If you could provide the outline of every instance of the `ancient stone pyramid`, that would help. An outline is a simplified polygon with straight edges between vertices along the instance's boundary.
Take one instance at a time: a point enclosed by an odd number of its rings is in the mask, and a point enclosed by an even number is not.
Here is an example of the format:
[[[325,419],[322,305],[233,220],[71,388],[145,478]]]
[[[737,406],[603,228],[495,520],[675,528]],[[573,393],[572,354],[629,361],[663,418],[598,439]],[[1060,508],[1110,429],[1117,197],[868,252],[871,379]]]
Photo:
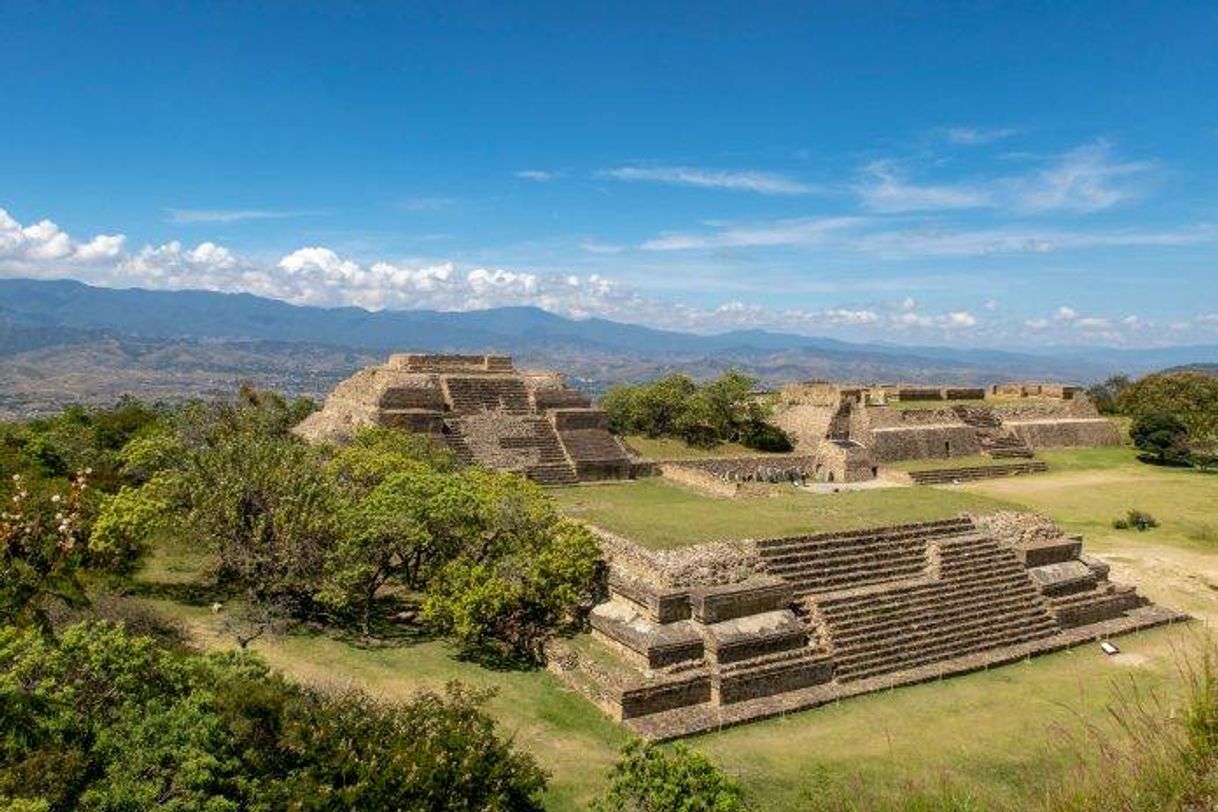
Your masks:
[[[558,372],[523,372],[516,370],[510,357],[490,355],[441,355],[395,354],[385,364],[364,369],[337,385],[321,409],[302,422],[295,431],[310,441],[342,441],[363,425],[382,425],[432,435],[448,444],[464,460],[498,470],[517,471],[542,484],[570,484],[580,481],[629,478],[632,464],[624,448],[608,430],[605,413],[593,408],[589,397],[569,386]]]

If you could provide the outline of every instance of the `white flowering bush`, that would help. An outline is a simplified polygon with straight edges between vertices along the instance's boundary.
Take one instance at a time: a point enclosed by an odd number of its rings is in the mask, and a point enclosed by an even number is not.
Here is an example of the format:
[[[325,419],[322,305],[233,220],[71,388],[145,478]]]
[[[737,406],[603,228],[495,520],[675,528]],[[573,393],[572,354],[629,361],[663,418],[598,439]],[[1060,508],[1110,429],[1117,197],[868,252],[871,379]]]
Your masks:
[[[49,633],[50,625],[46,611],[49,601],[59,600],[71,606],[81,606],[88,602],[78,574],[84,550],[85,524],[85,496],[91,469],[87,468],[76,472],[71,479],[66,493],[31,488],[21,473],[11,477],[11,493],[0,516],[0,621],[20,625],[36,625]]]

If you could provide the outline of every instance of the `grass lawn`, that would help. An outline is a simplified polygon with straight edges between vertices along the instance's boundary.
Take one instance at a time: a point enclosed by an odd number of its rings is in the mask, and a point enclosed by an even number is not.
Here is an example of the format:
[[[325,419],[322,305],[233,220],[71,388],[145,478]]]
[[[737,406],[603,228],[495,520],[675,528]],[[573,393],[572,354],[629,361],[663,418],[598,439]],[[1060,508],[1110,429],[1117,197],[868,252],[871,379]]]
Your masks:
[[[759,810],[810,809],[818,791],[841,794],[864,786],[870,799],[897,800],[914,788],[933,789],[946,779],[976,798],[980,809],[1022,809],[1038,798],[1046,780],[1067,770],[1061,730],[1082,734],[1082,721],[1105,725],[1105,709],[1132,677],[1143,687],[1172,695],[1176,653],[1190,645],[1195,632],[1175,627],[1121,638],[1122,656],[1110,659],[1088,646],[1004,668],[854,699],[834,705],[697,737],[688,741],[742,780]],[[545,671],[495,671],[457,659],[445,643],[432,641],[380,648],[364,648],[319,635],[288,635],[252,644],[270,665],[303,682],[331,688],[357,687],[386,699],[403,699],[422,688],[439,688],[452,679],[498,690],[488,709],[516,743],[533,754],[552,775],[545,806],[553,810],[580,810],[603,789],[605,775],[627,737],[624,731]],[[185,623],[202,643],[212,647],[231,647],[220,631],[221,617],[205,609],[158,601],[148,602]]]
[[[629,447],[642,457],[653,459],[706,459],[730,457],[783,456],[782,454],[773,454],[746,447],[738,443],[722,443],[711,448],[703,448],[690,445],[679,439],[669,438],[652,438],[641,435],[630,435],[623,438]]]
[[[952,490],[1014,502],[1049,515],[1066,530],[1084,535],[1087,551],[1102,555],[1113,567],[1112,579],[1134,583],[1148,597],[1212,621],[1218,621],[1218,475],[1185,469],[1159,467],[1138,462],[1135,451],[1125,448],[1103,448],[1042,453],[1050,467],[1050,473],[967,483]],[[1111,522],[1132,508],[1151,513],[1161,526],[1145,532],[1114,530]]]
[[[849,700],[839,704],[693,738],[688,742],[742,780],[759,810],[817,809],[817,797],[849,798],[862,810],[948,784],[970,799],[969,809],[1017,810],[1032,807],[1049,786],[1072,775],[1066,733],[1082,739],[1087,723],[1107,729],[1109,708],[1132,683],[1161,695],[1169,712],[1174,706],[1178,657],[1200,637],[1196,624],[1120,637],[1121,655],[1109,659],[1091,645],[994,670]],[[1218,618],[1218,476],[1145,466],[1126,448],[1045,453],[1053,472],[944,488],[905,488],[822,495],[791,492],[773,498],[735,501],[708,498],[655,480],[560,490],[553,493],[567,511],[654,544],[899,522],[976,510],[1024,506],[1049,513],[1069,530],[1085,533],[1087,548],[1113,563],[1113,579],[1136,583],[1144,594],[1212,621]],[[496,671],[461,659],[442,641],[428,640],[367,648],[323,635],[291,634],[257,640],[252,646],[272,665],[298,680],[324,686],[356,686],[390,700],[455,679],[498,690],[488,710],[520,746],[532,752],[553,777],[545,801],[551,810],[582,810],[600,789],[626,733],[544,671]],[[207,561],[199,552],[164,543],[154,552],[139,579],[172,585],[196,580]],[[202,646],[232,647],[221,628],[225,614],[158,598],[143,601],[184,622]],[[1130,506],[1151,512],[1163,526],[1145,533],[1114,531],[1109,522]],[[1096,752],[1089,739],[1080,752]]]
[[[669,483],[657,477],[623,483],[555,490],[552,494],[565,512],[658,550],[714,540],[769,537],[928,520],[951,517],[962,511],[990,511],[1012,507],[994,498],[959,491],[922,488],[893,488],[814,494],[780,486],[771,497],[740,500],[710,497]]]

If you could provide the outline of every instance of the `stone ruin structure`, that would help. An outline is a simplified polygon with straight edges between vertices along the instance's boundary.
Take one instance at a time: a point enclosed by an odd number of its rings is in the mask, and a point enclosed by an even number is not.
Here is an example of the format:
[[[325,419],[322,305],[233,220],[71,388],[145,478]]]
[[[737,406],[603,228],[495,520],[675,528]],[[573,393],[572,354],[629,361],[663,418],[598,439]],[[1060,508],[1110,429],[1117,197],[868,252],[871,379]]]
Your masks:
[[[1110,583],[1106,564],[1083,553],[1081,537],[1066,535],[1050,521],[1034,514],[1007,513],[851,531],[700,545],[659,553],[600,530],[608,564],[608,599],[591,612],[592,639],[551,641],[549,669],[637,734],[664,740],[819,705],[846,697],[1014,662],[1088,641],[1184,619],[1184,615],[1147,603],[1131,587]]]
[[[516,371],[510,357],[491,355],[448,355],[394,354],[382,365],[365,368],[339,384],[326,400],[322,409],[305,419],[295,430],[309,441],[343,441],[364,425],[382,425],[430,435],[449,445],[461,459],[498,470],[517,471],[542,484],[557,485],[594,480],[630,478],[633,465],[625,449],[607,429],[607,416],[555,371]]]
[[[883,464],[906,460],[936,459],[982,455],[1008,462],[1006,466],[945,470],[936,479],[948,481],[1002,473],[1023,473],[1044,468],[1030,459],[1038,449],[1119,445],[1121,440],[1116,426],[1098,413],[1079,387],[1050,384],[1002,384],[991,387],[840,386],[828,383],[790,385],[781,391],[774,421],[795,439],[799,453],[816,455],[816,478],[832,481],[854,482],[872,478]],[[917,408],[898,408],[893,402],[917,402]]]

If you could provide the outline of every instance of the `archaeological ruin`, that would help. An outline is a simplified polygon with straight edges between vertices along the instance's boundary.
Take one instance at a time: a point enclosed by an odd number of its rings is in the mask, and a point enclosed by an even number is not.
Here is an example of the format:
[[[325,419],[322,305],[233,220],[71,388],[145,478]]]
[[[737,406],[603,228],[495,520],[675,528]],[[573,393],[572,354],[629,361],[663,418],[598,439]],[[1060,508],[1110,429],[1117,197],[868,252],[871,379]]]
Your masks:
[[[1133,588],[1108,581],[1108,565],[1082,552],[1081,538],[1064,534],[1052,522],[1033,514],[1010,513],[832,533],[695,545],[670,551],[655,551],[600,530],[608,570],[608,598],[591,612],[592,637],[551,642],[548,666],[562,679],[639,735],[655,739],[673,738],[794,711],[869,692],[1007,664],[1088,641],[1181,620],[1182,614],[1147,603]]]
[[[395,427],[432,436],[449,445],[460,459],[498,470],[517,471],[544,485],[563,485],[586,481],[629,478],[632,462],[619,441],[608,431],[605,413],[593,408],[588,396],[567,385],[564,375],[549,371],[517,371],[508,356],[393,354],[385,364],[366,368],[340,383],[326,400],[323,408],[298,425],[297,432],[310,441],[343,441],[364,425]]]
[[[1082,541],[1034,513],[1003,513],[845,531],[723,541],[656,550],[593,525],[606,565],[602,600],[589,614],[591,633],[548,643],[548,665],[559,677],[642,737],[667,739],[812,707],[851,696],[1006,664],[1081,643],[1179,620],[1185,616],[1142,599],[1132,587],[1110,582],[1107,565],[1082,551]],[[656,475],[711,499],[764,499],[789,486],[813,490],[952,484],[972,479],[1044,471],[1047,464],[1034,456],[1041,449],[1120,444],[1120,435],[1076,387],[1045,384],[1002,384],[991,387],[792,385],[770,395],[775,421],[796,443],[790,454],[642,460],[608,430],[607,416],[557,372],[517,370],[508,356],[398,354],[347,379],[295,430],[308,440],[341,442],[365,424],[392,427],[433,436],[467,462],[526,475],[544,485],[575,485]],[[899,463],[912,460],[933,463],[899,471]]]
[[[1044,384],[1001,384],[989,387],[841,386],[827,382],[789,385],[777,393],[774,421],[794,439],[798,453],[814,456],[816,478],[839,482],[856,482],[873,478],[884,465],[896,462],[983,456],[1007,464],[943,468],[930,480],[949,481],[1042,470],[1044,465],[1032,460],[1035,450],[1121,444],[1117,426],[1100,415],[1078,387]]]

